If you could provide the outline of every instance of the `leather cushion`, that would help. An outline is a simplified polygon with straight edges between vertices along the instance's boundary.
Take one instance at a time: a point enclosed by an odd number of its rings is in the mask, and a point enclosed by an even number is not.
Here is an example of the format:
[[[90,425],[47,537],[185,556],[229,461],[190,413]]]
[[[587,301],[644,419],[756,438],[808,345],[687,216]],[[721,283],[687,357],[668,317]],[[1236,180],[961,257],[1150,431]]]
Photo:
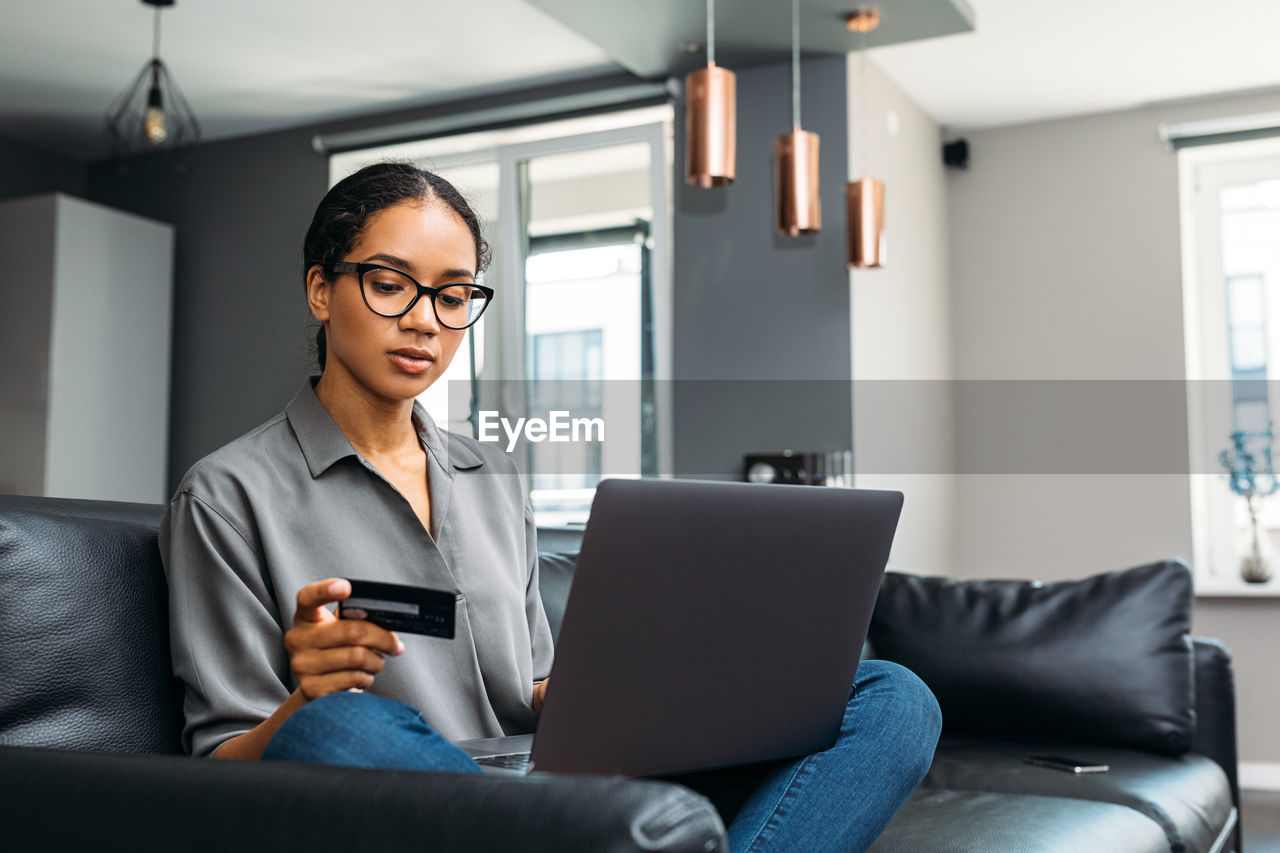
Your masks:
[[[165,583],[156,540],[157,508],[117,504],[84,505],[80,502],[8,498],[0,500],[0,673],[0,744],[179,753],[180,711],[170,671]],[[87,508],[96,518],[75,514]]]
[[[544,552],[539,554],[539,590],[554,640],[558,641],[558,637],[577,559],[577,553],[552,553]]]
[[[1195,730],[1193,653],[1189,634],[1192,600],[1191,574],[1182,562],[1166,561],[1076,580],[1049,584],[1010,580],[969,581],[888,573],[884,579],[870,627],[870,639],[879,655],[906,666],[923,679],[939,699],[946,731],[1020,734],[1121,745],[1178,756],[1188,750]]]
[[[1207,853],[1230,820],[1233,806],[1230,786],[1221,766],[1209,758],[1195,754],[1173,757],[1114,747],[1035,740],[1016,741],[987,738],[944,737],[939,744],[931,770],[921,785],[928,788],[1026,794],[1105,802],[1126,806],[1147,816],[1161,828],[1173,853]],[[1032,755],[1059,755],[1107,764],[1111,769],[1106,773],[1078,774],[1027,764],[1025,758]]]
[[[1146,816],[1123,806],[1101,802],[1085,802],[1056,797],[918,788],[870,849],[868,853],[986,853],[1079,853],[1170,853],[1168,842],[1158,826]]]

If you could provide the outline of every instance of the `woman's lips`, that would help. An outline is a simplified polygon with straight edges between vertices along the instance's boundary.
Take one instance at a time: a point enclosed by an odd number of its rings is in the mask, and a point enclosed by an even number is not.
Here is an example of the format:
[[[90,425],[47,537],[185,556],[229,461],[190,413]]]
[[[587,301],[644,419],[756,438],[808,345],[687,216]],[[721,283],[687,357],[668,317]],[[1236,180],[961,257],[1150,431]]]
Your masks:
[[[434,357],[424,351],[404,349],[388,353],[389,359],[402,371],[412,374],[419,374],[428,369],[434,361]]]

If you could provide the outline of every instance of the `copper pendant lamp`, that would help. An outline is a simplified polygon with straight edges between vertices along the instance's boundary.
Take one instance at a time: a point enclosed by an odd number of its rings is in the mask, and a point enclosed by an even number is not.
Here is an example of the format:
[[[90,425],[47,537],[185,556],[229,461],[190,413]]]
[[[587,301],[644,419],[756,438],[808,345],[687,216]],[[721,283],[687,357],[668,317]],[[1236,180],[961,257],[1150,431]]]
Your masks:
[[[775,174],[776,230],[784,236],[799,236],[817,233],[821,227],[821,209],[819,193],[819,135],[801,129],[800,110],[799,24],[798,0],[792,0],[792,131],[778,137],[775,143]]]
[[[690,73],[685,82],[687,96],[686,127],[687,145],[686,160],[688,184],[703,188],[726,186],[734,181],[736,174],[736,76],[732,71],[715,65],[714,0],[707,0],[707,67]]]
[[[886,261],[886,242],[884,208],[885,187],[882,181],[864,175],[846,185],[847,225],[847,263],[850,268],[865,269],[882,268]],[[853,32],[860,34],[876,29],[879,22],[879,13],[872,9],[865,9],[852,13],[846,20],[846,25]],[[866,138],[866,83],[867,77],[866,56],[864,51],[861,59],[860,102],[859,108],[864,141]]]
[[[847,244],[848,266],[865,269],[882,267],[885,263],[886,247],[884,224],[884,185],[882,181],[865,176],[847,184],[846,191],[848,232]]]

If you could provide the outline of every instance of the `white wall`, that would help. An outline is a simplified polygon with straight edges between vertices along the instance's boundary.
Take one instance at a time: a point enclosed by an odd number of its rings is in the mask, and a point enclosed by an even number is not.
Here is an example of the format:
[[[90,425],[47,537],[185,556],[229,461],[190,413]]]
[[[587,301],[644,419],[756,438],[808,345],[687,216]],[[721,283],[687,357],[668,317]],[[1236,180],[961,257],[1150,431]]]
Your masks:
[[[858,487],[899,489],[905,494],[904,508],[889,565],[891,570],[931,574],[949,574],[955,548],[955,515],[954,478],[949,475],[953,456],[952,417],[945,384],[952,371],[951,312],[945,168],[942,163],[939,126],[867,56],[849,55],[849,179],[867,174],[885,182],[886,264],[882,269],[850,271],[855,483]],[[909,456],[908,466],[888,462]]]
[[[50,355],[48,442],[44,493],[50,496],[161,503],[168,499],[167,484],[173,243],[173,227],[59,194],[56,198],[56,246]],[[228,260],[228,275],[233,275],[234,260]]]
[[[947,206],[951,243],[956,376],[963,379],[1181,379],[1185,376],[1177,158],[1156,136],[1159,123],[1280,109],[1280,96],[1254,96],[1168,105],[971,133],[971,169],[949,176]],[[1164,557],[1191,558],[1189,485],[1186,476],[1149,474],[1003,475],[977,473],[957,478],[957,547],[954,571],[958,576],[1022,576],[1048,580],[1078,577]],[[1280,683],[1274,677],[1274,650],[1280,643],[1280,599],[1253,601],[1202,599],[1197,602],[1194,632],[1223,639],[1232,650],[1237,671],[1241,759],[1280,762],[1280,735],[1272,712],[1280,703]],[[957,457],[982,443],[984,426],[978,416],[957,421]]]
[[[0,492],[155,503],[165,502],[169,410],[173,227],[61,195],[50,195],[0,204],[0,249],[9,264],[0,291],[0,353],[8,370],[0,372]]]

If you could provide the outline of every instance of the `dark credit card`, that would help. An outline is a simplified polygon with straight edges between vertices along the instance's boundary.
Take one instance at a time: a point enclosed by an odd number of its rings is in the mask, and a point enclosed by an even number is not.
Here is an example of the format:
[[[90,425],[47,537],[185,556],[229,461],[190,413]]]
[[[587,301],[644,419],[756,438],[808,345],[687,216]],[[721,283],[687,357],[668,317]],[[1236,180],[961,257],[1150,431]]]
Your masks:
[[[363,619],[390,630],[453,639],[455,634],[455,593],[404,585],[348,579],[352,589],[351,597],[338,602],[338,617],[342,619]]]

